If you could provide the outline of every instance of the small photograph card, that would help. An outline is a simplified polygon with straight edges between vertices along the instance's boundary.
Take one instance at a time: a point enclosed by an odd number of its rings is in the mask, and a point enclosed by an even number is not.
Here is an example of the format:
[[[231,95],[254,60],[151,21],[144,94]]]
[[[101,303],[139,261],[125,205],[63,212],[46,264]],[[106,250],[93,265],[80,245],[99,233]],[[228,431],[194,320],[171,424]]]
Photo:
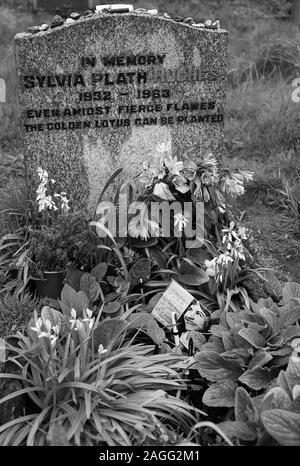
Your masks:
[[[172,312],[175,312],[176,317],[177,321],[194,299],[192,295],[179,284],[173,280],[172,281],[152,311],[152,314],[158,322],[165,326],[169,327],[171,329],[173,323],[172,320]]]

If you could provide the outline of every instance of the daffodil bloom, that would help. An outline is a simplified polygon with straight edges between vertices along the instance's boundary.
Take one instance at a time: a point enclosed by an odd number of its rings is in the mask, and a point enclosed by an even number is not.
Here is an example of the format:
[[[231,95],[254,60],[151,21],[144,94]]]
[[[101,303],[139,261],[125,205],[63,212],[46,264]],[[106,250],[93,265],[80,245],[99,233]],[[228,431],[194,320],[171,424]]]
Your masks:
[[[224,254],[219,255],[217,259],[217,264],[219,264],[226,267],[228,264],[233,262],[233,258],[227,253],[222,253]]]
[[[89,327],[90,329],[92,328],[94,324],[95,318],[92,317],[93,312],[89,309],[87,309],[85,310],[85,314],[87,317],[83,319],[82,318],[82,322],[88,322]]]
[[[73,329],[76,331],[81,330],[83,326],[83,325],[81,320],[77,318],[77,314],[75,309],[73,307],[71,310],[71,317],[73,318],[69,319],[69,321],[71,324],[71,329]]]
[[[186,226],[189,222],[188,218],[186,218],[183,214],[179,213],[174,216],[174,224],[175,226],[179,225],[178,226],[179,231],[182,231]]]
[[[186,184],[188,180],[181,174],[180,174],[176,176],[175,177],[172,181],[177,191],[178,191],[184,194],[185,193],[187,193],[190,189],[190,187]]]
[[[98,348],[98,353],[99,355],[104,354],[107,352],[107,349],[104,349],[103,345],[101,343]]]
[[[61,202],[61,210],[64,212],[68,212],[70,209],[69,205],[69,201],[66,196],[66,193],[64,192],[59,193],[61,194],[54,194],[54,196],[60,198]]]
[[[209,261],[210,260],[206,260],[205,259],[204,264],[206,268],[206,271],[207,275],[211,277],[215,277],[217,273],[217,263],[216,265],[217,258],[213,258],[213,259]]]
[[[149,238],[153,236],[155,237],[159,236],[160,227],[157,222],[152,221],[148,218],[149,214],[147,206],[145,203],[139,202],[141,203],[136,203],[136,207],[140,210],[140,214],[131,219],[128,225],[128,231],[130,235],[135,238],[139,237],[143,240],[147,240]]]

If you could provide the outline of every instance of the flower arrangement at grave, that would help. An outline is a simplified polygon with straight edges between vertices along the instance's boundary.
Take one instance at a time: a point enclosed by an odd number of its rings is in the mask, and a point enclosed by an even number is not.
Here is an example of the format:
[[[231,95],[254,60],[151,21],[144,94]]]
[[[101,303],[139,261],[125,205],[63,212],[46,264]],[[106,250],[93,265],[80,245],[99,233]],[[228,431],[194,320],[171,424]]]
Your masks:
[[[99,203],[98,214],[91,223],[82,212],[71,213],[66,194],[52,192],[55,184],[44,170],[39,169],[40,184],[37,190],[37,216],[29,241],[32,261],[41,271],[57,253],[56,265],[69,267],[60,299],[35,311],[26,332],[16,334],[16,345],[10,347],[9,362],[23,367],[19,383],[38,408],[0,427],[0,442],[14,441],[21,444],[34,445],[57,444],[58,440],[65,445],[144,445],[151,441],[156,445],[175,444],[189,437],[199,444],[216,443],[217,434],[221,439],[221,444],[241,444],[245,442],[298,444],[292,429],[284,440],[278,437],[272,420],[281,406],[281,393],[286,399],[283,420],[293,420],[293,406],[298,400],[294,382],[292,393],[284,381],[287,377],[294,381],[298,366],[300,332],[297,323],[300,317],[299,308],[294,305],[300,287],[296,284],[281,285],[270,275],[278,297],[276,302],[270,298],[254,303],[243,282],[255,273],[262,276],[262,272],[254,268],[249,248],[249,232],[236,221],[231,206],[232,199],[244,192],[244,183],[252,178],[249,172],[232,173],[221,167],[211,153],[196,162],[185,156],[182,161],[172,157],[169,145],[159,145],[152,161],[146,163],[137,181],[138,188],[134,197],[139,206],[139,213],[130,215],[127,220],[127,237],[114,236],[108,229],[112,203]],[[171,204],[175,200],[179,202],[204,202],[204,236],[196,247],[188,248],[184,230],[194,217],[174,214],[169,236],[162,236],[163,223],[159,217],[155,221],[149,216],[150,202],[160,200]],[[225,421],[210,414],[210,408],[228,409],[228,414],[235,406],[236,414]],[[184,293],[187,300],[178,318],[176,311],[165,312],[171,302],[175,309]],[[57,244],[53,238],[56,233],[65,239],[56,252],[50,249]],[[263,390],[263,405],[253,401],[253,393]],[[242,417],[238,414],[245,401],[252,411]],[[207,439],[195,431],[212,428]],[[139,412],[127,411],[130,403],[139,406]],[[114,431],[103,428],[117,423],[119,427]],[[121,388],[129,384],[134,388],[128,393]],[[181,397],[172,398],[174,389],[179,390]],[[194,403],[201,421],[196,424]],[[264,410],[271,399],[271,411]],[[271,382],[274,388],[272,393],[267,390]],[[260,420],[253,424],[253,416]],[[62,415],[67,408],[68,417]],[[114,383],[115,378],[123,383]]]

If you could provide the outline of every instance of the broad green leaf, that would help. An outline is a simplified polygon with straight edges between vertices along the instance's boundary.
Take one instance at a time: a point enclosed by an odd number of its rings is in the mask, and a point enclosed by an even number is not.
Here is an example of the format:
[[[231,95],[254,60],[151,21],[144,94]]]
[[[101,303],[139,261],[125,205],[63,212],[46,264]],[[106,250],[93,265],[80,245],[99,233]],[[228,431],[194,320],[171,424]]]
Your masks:
[[[294,386],[300,384],[300,359],[299,357],[291,356],[289,359],[288,366],[285,373],[288,381],[289,386],[290,386],[292,390]]]
[[[279,298],[282,296],[282,289],[283,289],[282,285],[279,281],[272,270],[266,270],[262,272],[265,279],[266,279],[271,289],[276,297]]]
[[[296,385],[293,387],[293,391],[292,393],[294,401],[297,397],[300,397],[300,385]]]
[[[83,310],[87,309],[89,302],[89,300],[85,293],[82,291],[77,292],[70,287],[69,285],[65,284],[62,291],[60,304],[64,314],[69,316],[72,308],[74,308],[78,314],[78,315],[82,315]]]
[[[138,312],[140,313],[135,313],[129,316],[127,320],[129,324],[128,328],[137,328],[135,329],[147,328],[148,323],[151,321],[155,321],[154,317],[151,314],[143,312]]]
[[[259,313],[267,323],[274,331],[277,330],[278,326],[278,323],[279,319],[277,315],[274,311],[271,310],[266,308],[263,308],[259,310]]]
[[[96,301],[99,296],[100,292],[100,286],[95,277],[88,273],[86,273],[81,277],[80,284],[81,291],[83,291],[88,298],[90,302],[92,302]]]
[[[232,312],[227,312],[226,315],[226,321],[230,328],[234,329],[238,329],[242,327],[244,325],[242,325],[240,313]]]
[[[203,266],[205,261],[210,259],[210,257],[206,250],[202,248],[189,248],[187,251],[187,258],[191,260],[194,263],[198,265]]]
[[[134,286],[141,284],[149,280],[151,273],[151,263],[150,259],[140,259],[133,265],[129,272],[129,280],[131,285]]]
[[[193,345],[194,353],[200,349],[202,345],[206,343],[206,339],[204,335],[200,332],[196,331],[189,331],[188,333],[188,337],[192,339],[193,343]]]
[[[59,333],[61,334],[67,329],[65,319],[62,313],[55,309],[51,308],[48,306],[44,306],[42,309],[41,313],[41,317],[44,323],[46,319],[50,321],[52,327],[57,326],[59,327]]]
[[[164,292],[159,292],[153,296],[150,300],[148,304],[148,309],[146,309],[150,312],[148,313],[152,312],[152,311],[162,296],[163,296]]]
[[[108,265],[104,262],[98,264],[92,269],[91,274],[97,281],[97,282],[101,282],[105,276],[106,275],[108,266],[106,266]]]
[[[122,305],[118,302],[108,302],[103,305],[103,313],[108,314],[114,314],[120,310],[121,306]]]
[[[93,332],[94,348],[97,352],[99,345],[103,344],[104,349],[113,344],[116,339],[124,332],[127,327],[127,323],[123,320],[117,318],[111,319],[103,321],[98,325]]]
[[[289,346],[284,346],[284,347],[274,350],[269,351],[268,355],[269,354],[273,356],[286,356],[291,354],[292,350],[293,349]]]
[[[170,191],[170,190],[167,184],[162,182],[160,182],[155,184],[153,192],[154,195],[164,200],[170,200],[168,201],[175,200],[175,198]]]
[[[290,410],[291,411],[295,413],[296,413],[300,414],[300,395],[298,395],[292,402]]]
[[[269,352],[263,350],[260,350],[256,351],[253,357],[249,363],[248,365],[248,369],[252,369],[256,367],[261,367],[268,363],[268,362],[272,360],[273,357],[272,356]]]
[[[280,328],[287,328],[291,326],[299,320],[300,320],[300,306],[299,306],[292,308],[280,316],[279,323]]]
[[[283,303],[285,304],[289,304],[291,299],[294,298],[300,298],[300,284],[299,284],[295,282],[289,282],[285,284],[282,291]]]
[[[228,332],[224,332],[222,335],[222,341],[224,346],[227,351],[232,350],[236,347],[233,335],[232,335]]]
[[[255,390],[259,390],[266,387],[270,383],[271,379],[270,371],[268,368],[256,367],[254,369],[248,370],[241,376],[239,378],[240,382]]]
[[[218,426],[228,437],[233,438],[237,438],[246,441],[253,441],[257,438],[257,434],[255,428],[250,424],[245,422],[235,421],[225,421],[218,424]]]
[[[237,361],[228,360],[216,353],[217,352],[204,350],[195,355],[195,359],[196,363],[194,367],[199,371],[200,375],[210,381],[215,382],[225,379],[236,381],[242,373],[242,368],[239,362]]]
[[[147,333],[150,338],[157,344],[160,345],[165,339],[165,333],[163,330],[154,319],[152,320],[150,320],[147,325]]]
[[[291,407],[291,401],[289,395],[280,387],[275,387],[268,391],[263,400],[261,409],[264,411],[274,409],[282,409],[289,410]]]
[[[291,341],[290,340],[295,338],[300,337],[300,327],[293,326],[286,329],[284,333],[284,338],[285,342]]]
[[[246,348],[234,348],[230,350],[228,350],[225,352],[221,353],[221,356],[225,357],[227,359],[239,360],[242,365],[246,365],[246,363],[250,356]]]
[[[69,285],[77,292],[80,290],[80,280],[84,272],[79,269],[75,268],[71,268],[73,269],[68,270],[65,280],[65,283]]]
[[[280,445],[289,446],[300,446],[300,414],[291,412],[281,409],[273,409],[262,413],[261,418],[265,428],[271,436],[275,438]]]
[[[266,344],[265,340],[256,330],[248,328],[242,328],[238,333],[238,335],[247,341],[253,346],[258,349],[263,348],[267,345]]]
[[[215,383],[208,388],[204,394],[202,399],[203,403],[208,406],[217,407],[233,407],[235,404],[235,393],[237,386],[237,384],[231,380],[220,380],[219,382]]]
[[[71,309],[73,306],[74,301],[76,301],[77,293],[70,285],[66,284],[65,284],[62,290],[61,295],[61,302],[66,306]]]
[[[183,283],[187,285],[197,286],[208,282],[209,278],[207,274],[202,270],[199,267],[193,266],[188,263],[184,263],[180,268],[179,270],[178,279],[179,279],[181,283]]]
[[[277,384],[288,394],[291,399],[292,396],[292,389],[289,384],[286,373],[282,370],[281,370],[278,376],[277,380]]]
[[[212,335],[223,338],[222,337],[222,336],[224,333],[227,334],[229,333],[228,329],[222,325],[220,324],[218,325],[213,325],[210,327],[210,331]]]
[[[255,421],[257,416],[255,408],[250,396],[246,390],[242,387],[238,387],[236,391],[235,398],[235,417],[236,421],[243,422],[251,422]]]

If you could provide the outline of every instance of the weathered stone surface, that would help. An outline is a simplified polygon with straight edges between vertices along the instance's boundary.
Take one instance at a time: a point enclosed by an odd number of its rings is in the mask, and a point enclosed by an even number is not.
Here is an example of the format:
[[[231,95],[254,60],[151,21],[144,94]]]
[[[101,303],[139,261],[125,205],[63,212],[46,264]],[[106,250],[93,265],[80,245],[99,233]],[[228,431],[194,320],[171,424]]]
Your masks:
[[[59,15],[57,15],[52,18],[54,19],[52,19],[50,24],[51,28],[55,28],[59,26],[63,25],[64,21],[64,19]]]
[[[223,146],[223,127],[227,66],[226,50],[228,37],[227,31],[199,28],[162,17],[135,12],[126,14],[101,14],[34,35],[26,33],[17,34],[15,44],[21,114],[24,137],[26,169],[34,190],[38,182],[35,169],[41,165],[57,182],[57,192],[66,191],[74,205],[93,209],[104,184],[115,170],[123,167],[123,178],[128,180],[140,173],[143,162],[151,157],[158,143],[172,141],[172,154],[180,157],[188,150],[196,159],[209,152],[221,157]]]
[[[70,14],[70,18],[74,20],[78,20],[81,16],[78,12],[74,12]]]
[[[40,31],[40,27],[38,26],[32,26],[28,28],[28,32],[34,34]]]
[[[45,23],[43,24],[39,27],[39,31],[45,31],[49,29],[49,25]]]

